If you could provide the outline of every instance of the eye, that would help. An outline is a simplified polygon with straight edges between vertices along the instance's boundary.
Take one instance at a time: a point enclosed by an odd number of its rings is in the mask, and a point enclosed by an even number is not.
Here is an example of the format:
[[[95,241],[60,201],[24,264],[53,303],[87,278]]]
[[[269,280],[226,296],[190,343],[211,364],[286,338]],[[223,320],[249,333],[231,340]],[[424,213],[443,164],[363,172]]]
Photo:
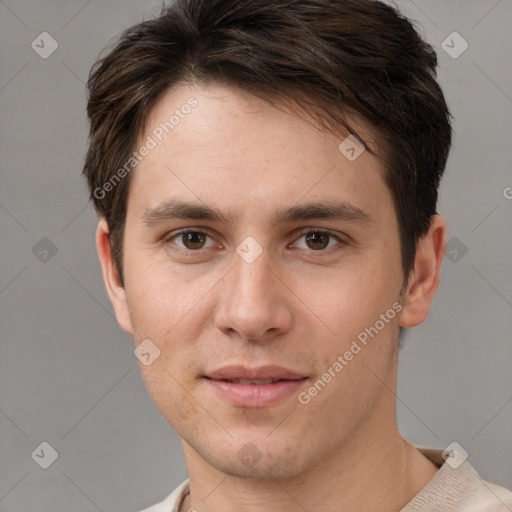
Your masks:
[[[163,241],[166,242],[171,242],[176,239],[182,243],[182,246],[175,242],[172,242],[180,249],[186,251],[196,251],[209,247],[205,247],[205,242],[207,238],[211,238],[207,232],[198,230],[188,229],[184,229],[173,233]]]
[[[305,249],[310,249],[317,252],[321,251],[324,252],[328,249],[332,248],[332,244],[331,246],[330,243],[333,239],[339,243],[343,244],[344,242],[340,237],[329,231],[321,229],[310,229],[299,234],[301,238],[305,237],[305,242],[306,246],[300,247],[298,248]]]
[[[215,243],[208,232],[196,229],[185,228],[181,230],[174,232],[164,239],[164,243],[172,243],[179,252],[198,252],[202,250],[214,247]],[[300,233],[299,239],[304,238],[306,243],[298,246],[296,241],[294,245],[296,248],[308,250],[315,252],[326,252],[334,246],[344,244],[343,239],[337,235],[329,231],[316,228],[318,229],[309,229]],[[210,245],[207,245],[207,239],[211,239]]]

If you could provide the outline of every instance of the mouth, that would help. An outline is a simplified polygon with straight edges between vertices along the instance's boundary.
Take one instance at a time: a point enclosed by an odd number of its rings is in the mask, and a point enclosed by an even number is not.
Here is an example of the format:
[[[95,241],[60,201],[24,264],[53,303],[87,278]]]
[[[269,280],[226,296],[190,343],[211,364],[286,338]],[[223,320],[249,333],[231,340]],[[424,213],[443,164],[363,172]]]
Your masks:
[[[286,368],[275,365],[268,365],[255,368],[249,368],[242,365],[229,365],[207,373],[205,377],[213,380],[238,381],[248,381],[256,383],[256,385],[266,381],[293,380],[301,379],[306,377],[305,375]]]
[[[277,382],[283,382],[281,381],[292,380],[290,379],[258,379],[260,380],[255,379],[249,380],[251,379],[212,379],[217,380],[223,382],[227,382],[235,384],[254,385],[260,386],[264,385],[273,384]]]
[[[238,407],[247,408],[261,408],[274,405],[297,393],[309,378],[296,372],[278,366],[268,366],[251,369],[241,366],[228,366],[212,372],[202,377],[210,390],[227,402]]]

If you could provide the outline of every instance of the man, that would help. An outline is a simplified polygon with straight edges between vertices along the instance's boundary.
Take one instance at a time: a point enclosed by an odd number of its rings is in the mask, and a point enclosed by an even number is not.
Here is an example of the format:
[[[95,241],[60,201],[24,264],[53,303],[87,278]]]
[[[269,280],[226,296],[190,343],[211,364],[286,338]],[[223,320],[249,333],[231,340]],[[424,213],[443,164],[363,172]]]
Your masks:
[[[361,0],[180,0],[164,9],[160,17],[127,29],[113,49],[94,66],[88,84],[91,131],[84,171],[98,215],[97,244],[107,290],[121,327],[134,337],[147,389],[160,412],[182,439],[189,477],[162,502],[146,511],[327,511],[512,511],[512,492],[482,480],[461,453],[415,447],[399,435],[395,398],[400,332],[424,322],[437,289],[446,238],[446,221],[436,212],[437,192],[451,144],[450,114],[435,76],[437,55],[397,10],[379,1]]]

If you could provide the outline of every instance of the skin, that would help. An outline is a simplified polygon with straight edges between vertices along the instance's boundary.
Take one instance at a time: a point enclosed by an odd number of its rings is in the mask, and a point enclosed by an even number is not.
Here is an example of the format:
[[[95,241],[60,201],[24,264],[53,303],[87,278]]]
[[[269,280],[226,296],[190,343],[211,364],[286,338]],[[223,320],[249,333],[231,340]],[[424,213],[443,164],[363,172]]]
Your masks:
[[[162,353],[150,366],[140,366],[150,396],[182,440],[192,490],[181,510],[216,511],[321,511],[400,510],[433,476],[438,469],[399,434],[396,418],[398,327],[414,327],[426,318],[438,284],[446,237],[446,221],[434,215],[429,233],[421,240],[404,295],[397,216],[378,160],[366,151],[352,163],[337,148],[346,135],[329,133],[282,107],[276,108],[246,92],[225,85],[181,85],[168,90],[151,112],[141,142],[192,95],[199,105],[139,163],[131,178],[124,238],[124,289],[113,264],[105,219],[98,221],[97,246],[107,290],[121,327],[134,336],[136,345],[148,337]],[[272,406],[256,409],[233,406],[209,388],[201,376],[225,365],[238,363],[251,368],[274,363],[309,377],[300,391],[308,390],[366,328],[372,326],[396,302],[403,308],[307,405],[299,403],[295,394]],[[372,222],[366,223],[317,218],[274,225],[270,212],[302,204],[327,201],[345,201],[367,212]],[[228,224],[210,220],[173,219],[147,226],[141,219],[145,211],[172,197],[207,204],[233,216]],[[247,263],[235,250],[248,235],[254,238],[264,251],[253,263]],[[251,467],[244,466],[236,454],[250,441],[262,457]],[[173,233],[182,227],[204,230],[210,236],[191,243]],[[326,229],[338,236],[309,242],[302,229]],[[363,122],[356,125],[373,150],[378,150]]]

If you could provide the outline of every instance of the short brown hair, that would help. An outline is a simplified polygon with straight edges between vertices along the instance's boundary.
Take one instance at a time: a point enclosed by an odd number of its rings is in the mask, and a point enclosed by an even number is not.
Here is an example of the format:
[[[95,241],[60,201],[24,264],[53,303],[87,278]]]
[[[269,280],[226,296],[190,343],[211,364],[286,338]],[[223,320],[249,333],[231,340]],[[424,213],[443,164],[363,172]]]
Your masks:
[[[130,157],[144,128],[148,113],[165,91],[180,82],[201,83],[215,82],[239,87],[272,102],[287,100],[309,114],[320,123],[334,130],[342,127],[362,139],[346,120],[355,113],[377,132],[386,182],[392,194],[399,225],[403,273],[405,280],[413,266],[418,240],[427,233],[436,210],[439,185],[450,150],[452,134],[450,114],[441,89],[436,80],[437,56],[432,47],[423,40],[410,22],[394,7],[375,0],[177,0],[163,9],[159,17],[133,26],[124,31],[113,48],[93,65],[88,81],[89,145],[83,169],[96,210],[108,222],[114,262],[123,284],[122,252],[130,174],[107,193],[98,193]]]

